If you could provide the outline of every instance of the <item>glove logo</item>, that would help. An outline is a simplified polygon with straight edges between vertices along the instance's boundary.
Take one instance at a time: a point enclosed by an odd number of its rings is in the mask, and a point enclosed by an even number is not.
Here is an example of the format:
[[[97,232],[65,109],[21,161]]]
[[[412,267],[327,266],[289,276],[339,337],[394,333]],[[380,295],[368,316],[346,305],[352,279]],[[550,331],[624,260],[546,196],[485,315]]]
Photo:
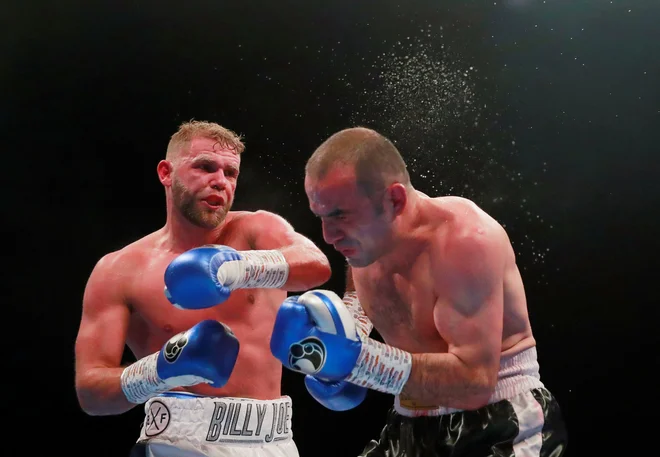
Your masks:
[[[188,341],[188,332],[184,332],[174,336],[167,342],[165,348],[164,353],[164,357],[167,362],[172,363],[176,361],[184,348]]]
[[[310,337],[291,345],[289,351],[289,366],[293,369],[308,374],[312,374],[316,373],[322,369],[325,363],[326,357],[326,350],[324,344],[318,338]]]

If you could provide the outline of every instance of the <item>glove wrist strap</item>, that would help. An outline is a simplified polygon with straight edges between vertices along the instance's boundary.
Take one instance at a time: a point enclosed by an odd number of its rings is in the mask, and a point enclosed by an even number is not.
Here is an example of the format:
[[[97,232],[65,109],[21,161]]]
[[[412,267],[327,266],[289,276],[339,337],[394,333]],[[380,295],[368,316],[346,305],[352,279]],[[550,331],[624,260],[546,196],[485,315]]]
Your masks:
[[[360,353],[354,368],[345,381],[374,390],[394,395],[398,395],[402,390],[409,377],[412,366],[412,357],[410,353],[379,342],[368,337],[362,344]]]
[[[344,295],[342,300],[348,310],[349,310],[357,328],[359,337],[363,342],[367,339],[374,325],[372,324],[362,308],[358,298],[357,292],[353,291],[347,291]]]
[[[157,360],[160,353],[156,352],[137,361],[123,370],[120,379],[122,389],[125,396],[129,402],[136,404],[142,404],[152,397],[171,388],[168,384],[159,377],[157,371]]]
[[[234,277],[231,283],[225,284],[232,290],[243,288],[272,288],[276,289],[281,287],[287,282],[289,271],[289,266],[283,254],[278,250],[252,250],[250,251],[240,251],[243,260],[227,263],[235,264],[237,273]]]

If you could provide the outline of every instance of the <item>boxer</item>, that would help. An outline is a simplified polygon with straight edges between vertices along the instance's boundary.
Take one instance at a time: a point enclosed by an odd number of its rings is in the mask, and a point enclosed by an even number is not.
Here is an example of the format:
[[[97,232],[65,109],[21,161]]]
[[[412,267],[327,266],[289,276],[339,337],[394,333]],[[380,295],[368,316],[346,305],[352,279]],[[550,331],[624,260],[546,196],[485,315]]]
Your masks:
[[[286,368],[304,373],[309,394],[330,410],[345,410],[359,406],[369,389],[394,395],[394,403],[378,440],[372,440],[359,455],[366,457],[481,456],[561,456],[566,452],[567,436],[558,402],[541,381],[535,341],[529,321],[524,287],[509,239],[503,227],[471,201],[457,197],[430,198],[414,189],[400,152],[386,137],[370,129],[352,128],[333,134],[312,155],[306,165],[305,187],[311,210],[321,219],[324,239],[343,255],[349,264],[347,293],[343,300],[330,290],[314,290],[286,299],[277,314],[270,349]],[[372,324],[384,342],[367,337]]]
[[[163,456],[298,456],[291,427],[292,411],[290,398],[281,394],[281,365],[270,353],[269,340],[277,309],[289,291],[304,290],[322,285],[330,276],[329,262],[321,251],[280,216],[266,211],[240,212],[231,210],[240,170],[240,161],[244,146],[239,135],[213,122],[185,122],[170,139],[165,159],[158,162],[157,175],[165,190],[166,220],[163,227],[126,246],[101,258],[92,271],[84,291],[81,320],[75,347],[76,389],[81,409],[89,415],[119,415],[141,404],[146,416],[132,455]],[[135,363],[121,365],[125,346],[135,355]]]

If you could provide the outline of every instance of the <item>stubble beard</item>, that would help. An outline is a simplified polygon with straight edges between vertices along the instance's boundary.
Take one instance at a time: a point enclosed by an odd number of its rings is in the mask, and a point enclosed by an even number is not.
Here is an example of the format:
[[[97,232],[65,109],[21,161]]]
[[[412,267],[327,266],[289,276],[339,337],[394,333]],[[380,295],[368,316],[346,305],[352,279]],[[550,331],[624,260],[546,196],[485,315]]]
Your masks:
[[[172,190],[173,204],[189,222],[198,227],[206,229],[213,229],[219,226],[225,219],[230,209],[233,202],[229,201],[225,206],[218,210],[214,210],[210,208],[202,207],[198,199],[181,183],[175,179],[172,184]]]

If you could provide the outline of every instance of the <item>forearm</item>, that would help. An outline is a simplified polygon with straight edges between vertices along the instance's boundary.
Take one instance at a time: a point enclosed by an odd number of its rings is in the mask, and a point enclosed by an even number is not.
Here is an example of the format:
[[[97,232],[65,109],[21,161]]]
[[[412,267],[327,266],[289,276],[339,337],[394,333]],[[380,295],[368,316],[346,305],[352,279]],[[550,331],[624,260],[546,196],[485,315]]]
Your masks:
[[[351,266],[347,264],[346,269],[345,288],[346,292],[355,292],[356,290]]]
[[[85,374],[80,376],[76,383],[76,390],[80,406],[85,413],[95,416],[123,414],[137,405],[128,401],[121,387],[121,375],[124,369],[119,367],[117,368],[96,368],[87,370]]]
[[[369,337],[372,329],[373,325],[362,308],[355,286],[350,265],[347,264],[345,286],[345,293],[342,300],[351,314],[354,320],[360,336],[363,340]]]
[[[369,338],[362,341],[359,354],[350,375],[345,379],[349,382],[382,392],[400,396],[402,401],[406,400],[427,406],[441,406],[459,409],[475,409],[485,405],[493,392],[495,377],[484,369],[475,369],[468,366],[456,356],[450,353],[435,353],[413,354]]]
[[[331,270],[329,262],[325,255],[314,246],[294,245],[279,249],[288,264],[288,276],[286,282],[281,288],[288,291],[300,291],[314,288],[328,281],[331,275]]]
[[[299,291],[311,289],[327,281],[330,277],[331,272],[329,262],[323,253],[314,246],[295,244],[276,249],[240,251],[241,259],[227,261],[218,268],[217,277],[220,283],[228,285],[233,290],[244,288],[274,288],[289,291]]]
[[[476,409],[486,404],[493,390],[488,380],[488,376],[481,371],[475,370],[469,367],[455,355],[450,353],[430,353],[426,354],[412,354],[412,369],[400,395],[402,400],[411,400],[424,405],[435,405],[461,409]]]

